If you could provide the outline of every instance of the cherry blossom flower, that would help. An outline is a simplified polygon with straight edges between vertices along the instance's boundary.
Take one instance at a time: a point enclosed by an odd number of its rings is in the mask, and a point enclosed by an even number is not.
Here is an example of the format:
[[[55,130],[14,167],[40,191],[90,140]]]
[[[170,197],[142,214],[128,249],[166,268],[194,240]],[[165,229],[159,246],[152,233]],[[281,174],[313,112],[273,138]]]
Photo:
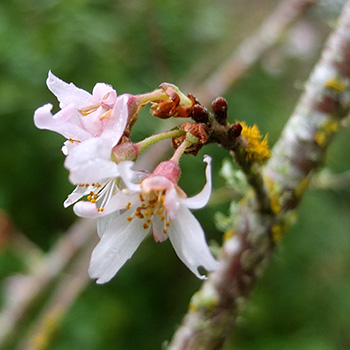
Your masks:
[[[97,279],[97,283],[101,284],[109,281],[134,253],[140,244],[152,229],[154,240],[158,242],[162,242],[169,238],[178,256],[196,276],[202,279],[206,277],[199,273],[198,268],[202,265],[208,272],[217,269],[218,263],[212,255],[206,242],[204,233],[198,221],[189,210],[203,207],[208,202],[211,191],[211,159],[208,155],[203,159],[207,163],[206,174],[206,184],[200,193],[189,199],[184,192],[177,184],[180,174],[180,167],[172,160],[160,163],[152,174],[143,179],[137,184],[129,184],[128,189],[118,192],[113,199],[113,210],[122,210],[100,218],[99,229],[100,241],[93,251],[89,269],[90,276]],[[97,216],[96,212],[90,210],[81,202],[76,205],[76,213],[85,216]]]
[[[68,84],[49,72],[47,83],[48,88],[57,98],[60,104],[61,110],[54,115],[51,112],[53,106],[50,104],[46,104],[35,111],[34,118],[35,125],[40,129],[45,129],[57,132],[67,138],[63,151],[66,155],[73,145],[78,145],[84,141],[94,137],[102,137],[112,141],[112,147],[118,143],[124,131],[128,118],[128,102],[130,95],[125,94],[117,97],[116,91],[109,85],[102,83],[97,83],[93,89],[92,94],[75,86],[73,83]]]
[[[67,156],[65,163],[66,168],[70,171],[70,181],[77,186],[64,203],[65,208],[85,196],[101,212],[107,204],[112,195],[119,189],[122,176],[131,176],[131,163],[117,164],[113,159],[113,149],[119,142],[123,134],[129,118],[129,104],[131,95],[122,95],[117,97],[116,91],[109,85],[102,83],[96,84],[91,94],[77,87],[72,83],[68,84],[49,72],[47,83],[48,88],[57,98],[60,103],[61,110],[54,115],[51,114],[52,104],[47,104],[35,110],[34,119],[35,125],[41,129],[46,129],[57,132],[67,138],[62,150]]]
[[[75,203],[74,210],[78,216],[102,216],[115,211],[115,194],[126,187],[133,188],[134,184],[146,176],[145,172],[132,170],[134,162],[130,160],[116,161],[116,153],[119,154],[119,147],[126,155],[126,159],[131,159],[135,153],[131,152],[131,156],[127,157],[129,147],[124,147],[125,144],[117,145],[111,151],[111,142],[102,138],[93,138],[83,142],[82,144],[72,149],[66,158],[65,165],[70,171],[69,179],[73,183],[78,184],[76,188],[68,197],[63,205],[67,207]],[[87,201],[76,202],[84,196],[87,196]],[[132,149],[134,145],[130,143]]]

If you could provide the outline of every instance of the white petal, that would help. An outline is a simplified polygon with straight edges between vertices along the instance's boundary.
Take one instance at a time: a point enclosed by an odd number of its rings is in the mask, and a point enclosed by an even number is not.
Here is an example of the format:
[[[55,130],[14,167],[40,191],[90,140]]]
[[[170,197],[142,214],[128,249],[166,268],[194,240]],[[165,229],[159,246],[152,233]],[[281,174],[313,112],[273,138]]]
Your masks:
[[[104,140],[100,138],[93,138],[83,142],[72,149],[67,156],[64,166],[70,170],[70,174],[69,178],[72,183],[83,184],[96,182],[96,183],[109,178],[116,178],[119,174],[118,165],[110,160],[111,154],[111,144],[108,140]]]
[[[96,219],[97,225],[97,232],[100,238],[103,236],[109,227],[110,225],[117,216],[120,216],[120,211],[116,211],[114,212],[109,214],[101,217],[99,217]]]
[[[170,218],[173,220],[176,218],[177,213],[180,206],[180,200],[178,195],[174,186],[171,187],[171,188],[166,191],[164,202],[164,206]]]
[[[112,110],[110,117],[103,120],[103,129],[101,137],[111,140],[113,142],[113,146],[117,145],[125,130],[129,115],[128,105],[129,95],[122,95],[117,98],[117,101]]]
[[[69,206],[73,204],[81,198],[89,193],[89,189],[88,189],[85,187],[77,186],[71,194],[70,193],[64,203],[64,207],[66,208]]]
[[[211,166],[211,157],[206,155],[205,154],[204,158],[204,162],[208,163],[207,164],[206,171],[206,183],[201,192],[194,196],[189,198],[181,199],[181,203],[187,207],[187,208],[196,209],[201,208],[205,206],[209,200],[211,194],[212,188]]]
[[[94,250],[90,262],[89,273],[92,278],[97,278],[97,283],[102,284],[108,282],[134,253],[149,231],[142,228],[144,221],[136,218],[130,222],[126,218],[129,214],[124,212],[124,214],[115,218],[109,225],[107,230]]]
[[[140,201],[137,193],[131,195],[119,192],[112,196],[108,203],[104,208],[102,212],[97,210],[96,204],[92,203],[88,201],[81,201],[75,204],[73,208],[74,212],[77,216],[84,217],[95,217],[97,218],[106,216],[119,210],[125,209],[128,203],[133,203],[132,208],[139,205]]]
[[[153,218],[152,222],[153,236],[155,241],[158,242],[162,242],[168,239],[168,235],[163,233],[164,227],[165,229],[164,222],[165,221],[161,221],[158,215],[155,215]]]
[[[121,178],[125,184],[127,188],[128,189],[135,192],[139,192],[142,190],[141,189],[140,185],[135,183],[139,180],[140,176],[140,172],[136,172],[132,169],[132,165],[133,167],[134,163],[130,161],[123,161],[118,164],[118,168],[120,175]]]
[[[203,267],[208,271],[212,271],[216,269],[219,264],[212,255],[206,242],[204,233],[198,221],[186,207],[181,206],[178,211],[176,219],[171,222],[168,232],[170,240],[178,256],[195,275],[199,278],[203,279],[206,277],[199,274],[198,269],[201,265]]]
[[[74,205],[73,210],[76,215],[82,217],[93,218],[104,215],[103,211],[102,213],[98,211],[95,203],[92,203],[88,201],[80,201]]]
[[[117,99],[117,94],[113,87],[107,84],[103,83],[97,83],[94,87],[92,93],[94,99],[95,99],[96,103],[101,104],[101,103],[111,108],[113,107]]]
[[[74,116],[76,112],[74,105],[69,105],[65,108],[60,111],[53,116],[51,112],[52,106],[51,104],[47,104],[35,110],[34,117],[34,122],[37,128],[49,130],[54,131],[62,135],[68,139],[70,138],[81,141],[92,136],[85,130],[74,120]]]
[[[50,71],[46,82],[49,89],[57,98],[60,103],[60,107],[63,108],[69,104],[73,103],[76,108],[79,109],[90,106],[94,102],[91,94],[84,90],[76,87],[73,83],[69,84],[65,82],[58,78]]]

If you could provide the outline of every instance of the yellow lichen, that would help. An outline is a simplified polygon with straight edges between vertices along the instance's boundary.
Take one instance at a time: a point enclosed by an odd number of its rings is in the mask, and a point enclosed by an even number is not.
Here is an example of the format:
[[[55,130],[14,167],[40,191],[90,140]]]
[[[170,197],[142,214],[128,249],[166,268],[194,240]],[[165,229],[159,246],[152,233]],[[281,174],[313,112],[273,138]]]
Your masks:
[[[300,198],[304,192],[308,185],[308,178],[303,178],[295,190],[295,196],[298,198]]]
[[[249,126],[244,122],[240,122],[242,129],[241,135],[246,139],[247,143],[245,150],[247,154],[247,161],[255,161],[259,163],[265,162],[270,156],[270,152],[268,144],[268,136],[263,137],[260,132],[258,128],[255,124],[253,126]]]
[[[266,177],[265,179],[265,183],[267,187],[268,192],[270,199],[270,203],[272,211],[276,214],[277,214],[281,211],[282,207],[280,201],[281,195],[280,190],[273,180],[270,178]]]
[[[315,134],[314,137],[315,142],[321,147],[326,145],[328,141],[330,136],[335,133],[338,129],[339,125],[337,122],[330,120],[326,121]]]
[[[336,93],[340,93],[346,88],[346,84],[338,79],[337,77],[330,78],[332,79],[327,80],[324,86],[325,88],[329,88],[330,89],[334,92]]]
[[[233,229],[229,229],[224,233],[223,238],[223,240],[224,242],[229,239],[233,237],[235,234],[235,230]]]
[[[283,230],[281,225],[279,224],[275,224],[271,229],[271,230],[273,241],[277,243],[280,242],[281,239],[283,234]]]

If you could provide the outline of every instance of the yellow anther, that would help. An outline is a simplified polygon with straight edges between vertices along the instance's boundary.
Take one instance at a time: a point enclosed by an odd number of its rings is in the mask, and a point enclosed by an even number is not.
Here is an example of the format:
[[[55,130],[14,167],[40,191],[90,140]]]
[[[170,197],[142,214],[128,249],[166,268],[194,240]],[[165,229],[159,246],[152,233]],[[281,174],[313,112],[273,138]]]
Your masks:
[[[163,231],[164,234],[167,234],[168,232],[165,228]]]
[[[158,214],[161,215],[163,211],[162,207],[161,209],[160,207],[157,211]]]
[[[165,198],[165,197],[164,193],[163,196],[162,194],[160,200],[163,202]]]
[[[90,202],[92,198],[91,195],[88,195],[87,198]]]
[[[166,221],[165,225],[167,226],[165,227],[169,227],[170,225],[170,221]]]
[[[147,223],[149,224],[153,221],[151,219],[147,219]]]
[[[96,203],[96,200],[95,199],[91,199],[90,202],[92,203]]]
[[[149,211],[147,210],[145,210],[144,213],[145,216],[149,216]]]
[[[97,188],[101,188],[103,186],[101,184],[97,184],[96,187]]]
[[[130,216],[129,215],[126,219],[130,222],[132,221],[132,217]]]
[[[97,208],[98,213],[99,212],[103,212],[104,211],[104,207],[100,207],[102,208]]]
[[[89,184],[85,184],[85,187],[88,188],[89,186]]]
[[[146,222],[144,225],[143,223],[143,228],[146,229],[150,228],[149,227],[149,226]]]
[[[96,199],[98,198],[98,195],[97,194],[93,194],[93,198]]]
[[[103,114],[98,118],[101,120],[103,120],[109,118],[111,114],[111,110],[109,110]]]
[[[164,221],[165,220],[165,216],[163,214],[160,218],[161,221]]]

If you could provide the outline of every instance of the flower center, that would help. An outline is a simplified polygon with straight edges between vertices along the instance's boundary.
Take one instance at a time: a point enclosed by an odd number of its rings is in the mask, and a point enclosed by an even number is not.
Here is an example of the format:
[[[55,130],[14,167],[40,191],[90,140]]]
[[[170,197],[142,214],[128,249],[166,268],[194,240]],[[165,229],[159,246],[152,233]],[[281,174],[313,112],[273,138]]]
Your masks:
[[[126,218],[130,223],[134,218],[144,220],[143,229],[149,229],[153,219],[156,214],[158,216],[160,221],[163,222],[163,233],[166,234],[168,233],[168,227],[170,226],[170,222],[168,218],[168,215],[164,207],[165,190],[161,191],[151,191],[147,193],[143,193],[139,194],[140,204],[135,210],[132,215]],[[124,209],[129,210],[132,204],[133,203],[129,202]]]
[[[115,191],[118,190],[117,181],[114,177],[111,179],[107,179],[100,183],[83,184],[79,184],[79,187],[84,187],[91,191],[89,193],[86,198],[92,203],[96,204],[97,212],[103,212],[105,208]]]

